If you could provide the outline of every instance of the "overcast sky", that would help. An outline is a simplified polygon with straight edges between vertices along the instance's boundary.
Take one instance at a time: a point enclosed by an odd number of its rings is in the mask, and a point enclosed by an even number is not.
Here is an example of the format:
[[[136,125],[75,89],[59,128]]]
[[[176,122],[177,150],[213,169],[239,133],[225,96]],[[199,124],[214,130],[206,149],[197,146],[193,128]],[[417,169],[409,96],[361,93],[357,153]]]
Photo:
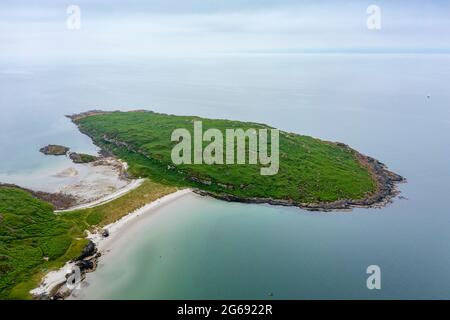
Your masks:
[[[450,52],[450,1],[404,1],[286,0],[135,0],[130,1],[108,0],[52,1],[48,0],[26,1],[16,0],[12,1],[2,0],[0,4],[0,57],[59,57],[82,56],[92,57],[117,56],[121,57],[178,54],[257,52],[262,53],[285,52],[347,51],[368,51]],[[67,7],[72,4],[81,7],[81,30],[70,30],[66,27]],[[381,30],[369,30],[365,24],[369,16],[366,11],[370,4],[377,4],[381,9]]]

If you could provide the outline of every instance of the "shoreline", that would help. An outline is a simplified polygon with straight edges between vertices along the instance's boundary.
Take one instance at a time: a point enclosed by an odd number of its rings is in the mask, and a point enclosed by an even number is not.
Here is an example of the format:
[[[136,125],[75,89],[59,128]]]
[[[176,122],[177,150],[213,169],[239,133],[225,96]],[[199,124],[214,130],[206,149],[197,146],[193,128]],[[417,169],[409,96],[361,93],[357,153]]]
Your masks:
[[[373,177],[376,184],[376,188],[374,192],[361,199],[343,199],[331,202],[313,203],[302,203],[290,200],[267,198],[245,197],[240,197],[224,193],[220,194],[196,188],[193,192],[202,196],[209,196],[223,201],[232,202],[236,202],[254,204],[263,204],[276,205],[290,207],[296,207],[304,210],[311,211],[331,212],[334,211],[349,211],[355,208],[382,208],[391,203],[393,199],[401,193],[398,189],[398,184],[408,182],[405,178],[389,170],[385,164],[371,157],[362,154],[342,143],[337,143],[353,152],[361,164],[366,167]]]
[[[155,200],[134,211],[129,213],[118,220],[101,228],[97,228],[93,233],[87,231],[86,239],[90,240],[90,244],[86,248],[91,247],[88,251],[88,256],[74,261],[69,261],[60,269],[48,272],[42,279],[38,287],[34,288],[30,292],[34,299],[63,299],[69,297],[74,289],[67,286],[67,275],[73,274],[73,270],[80,263],[87,263],[92,264],[92,268],[81,269],[81,281],[77,284],[81,284],[84,281],[86,273],[90,273],[96,270],[98,260],[109,251],[109,249],[118,237],[126,232],[127,227],[131,227],[138,217],[145,215],[149,215],[153,213],[161,207],[176,200],[185,195],[192,193],[192,189],[187,188],[179,190]],[[108,235],[104,236],[104,230],[108,230]]]

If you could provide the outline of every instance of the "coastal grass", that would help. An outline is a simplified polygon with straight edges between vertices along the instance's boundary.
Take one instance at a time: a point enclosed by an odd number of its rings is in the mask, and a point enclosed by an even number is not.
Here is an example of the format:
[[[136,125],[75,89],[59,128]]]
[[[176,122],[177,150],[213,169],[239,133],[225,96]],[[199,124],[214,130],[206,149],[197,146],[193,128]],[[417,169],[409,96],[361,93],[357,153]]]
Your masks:
[[[21,299],[29,297],[28,292],[22,289],[33,288],[29,281],[34,275],[47,269],[51,269],[64,263],[68,260],[75,258],[78,253],[88,241],[79,238],[83,233],[74,232],[70,224],[61,219],[53,213],[53,207],[49,204],[35,198],[30,194],[17,188],[1,187],[0,192],[0,298]]]
[[[45,273],[61,267],[68,261],[78,257],[88,242],[86,238],[86,230],[92,230],[116,221],[125,215],[165,195],[175,192],[176,188],[147,180],[145,180],[142,185],[121,197],[103,205],[93,208],[55,214],[51,205],[34,197],[26,191],[11,187],[0,187],[0,299],[28,299],[32,298],[29,291],[38,286]]]
[[[179,116],[155,113],[150,111],[135,111],[94,114],[72,118],[82,132],[88,135],[99,145],[126,161],[129,165],[129,173],[137,177],[147,177],[167,185],[194,187],[219,194],[227,194],[244,198],[268,198],[292,201],[299,203],[312,203],[331,202],[344,199],[362,199],[376,190],[376,183],[369,170],[358,161],[355,151],[342,144],[328,142],[306,136],[280,131],[280,165],[278,174],[271,176],[260,176],[260,165],[227,165],[223,164],[205,165],[173,164],[171,158],[171,150],[176,143],[171,141],[171,135],[174,129],[184,128],[193,134],[193,121],[202,121],[204,130],[212,128],[219,129],[225,137],[225,129],[270,129],[268,125],[253,123],[215,119],[208,119],[191,116]],[[209,143],[203,142],[204,147]]]
[[[67,222],[72,222],[80,228],[84,230],[91,229],[93,226],[98,227],[102,227],[118,220],[125,215],[138,209],[164,196],[177,191],[177,188],[170,186],[154,182],[146,179],[139,187],[112,201],[96,207],[68,212],[61,214],[61,218]]]

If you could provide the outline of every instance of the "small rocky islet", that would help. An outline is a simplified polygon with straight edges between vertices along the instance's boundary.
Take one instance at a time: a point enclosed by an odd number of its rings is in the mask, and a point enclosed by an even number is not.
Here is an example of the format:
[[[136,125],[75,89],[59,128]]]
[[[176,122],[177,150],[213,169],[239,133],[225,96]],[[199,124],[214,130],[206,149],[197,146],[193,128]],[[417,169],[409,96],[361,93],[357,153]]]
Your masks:
[[[41,148],[39,151],[44,154],[47,155],[63,156],[68,154],[67,153],[69,152],[70,148],[60,145],[55,145],[51,144]]]
[[[96,161],[100,159],[99,157],[87,154],[74,152],[69,152],[70,148],[65,146],[52,144],[47,145],[47,146],[40,148],[40,152],[46,155],[63,156],[64,156],[68,155],[71,160],[75,163],[79,164],[84,163],[90,163]]]
[[[84,163],[88,163],[93,162],[99,160],[99,157],[94,156],[92,155],[80,153],[73,152],[69,154],[69,158],[75,163],[79,163],[77,164]]]

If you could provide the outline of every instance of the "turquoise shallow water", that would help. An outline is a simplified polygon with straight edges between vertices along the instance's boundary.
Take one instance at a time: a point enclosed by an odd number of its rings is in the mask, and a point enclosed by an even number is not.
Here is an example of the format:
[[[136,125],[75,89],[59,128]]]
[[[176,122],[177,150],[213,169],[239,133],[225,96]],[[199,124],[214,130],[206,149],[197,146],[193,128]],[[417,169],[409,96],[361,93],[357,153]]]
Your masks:
[[[358,210],[352,213],[338,213],[330,214],[310,213],[294,208],[285,208],[262,205],[229,204],[216,200],[189,195],[160,209],[129,229],[114,242],[112,251],[104,256],[96,272],[88,275],[84,288],[76,293],[78,298],[85,299],[258,299],[362,298],[428,297],[440,291],[439,282],[431,272],[441,269],[429,260],[431,254],[411,246],[410,240],[394,227],[401,218],[395,215],[396,204],[387,210]],[[382,291],[369,291],[366,287],[366,267],[372,264],[379,264],[382,268]],[[415,274],[418,270],[422,272],[419,280]]]
[[[162,112],[263,122],[284,130],[347,143],[353,147],[386,163],[394,171],[406,177],[409,182],[400,187],[407,200],[398,199],[384,209],[357,209],[349,213],[312,213],[297,209],[227,203],[205,198],[187,197],[166,206],[139,226],[139,230],[130,235],[119,259],[114,259],[97,270],[81,294],[88,298],[272,298],[267,294],[272,291],[275,298],[450,298],[450,214],[447,201],[450,184],[450,152],[446,146],[450,140],[449,84],[450,78],[450,56],[442,55],[267,55],[215,56],[185,59],[162,59],[128,62],[119,61],[25,62],[1,62],[0,67],[0,154],[9,156],[0,156],[0,181],[6,176],[13,182],[25,178],[35,186],[47,184],[41,172],[62,164],[45,161],[36,149],[47,143],[67,144],[86,151],[95,150],[88,138],[79,133],[63,115],[95,108],[110,109],[150,109]],[[378,264],[382,271],[382,290],[369,292],[365,286],[367,265]]]

